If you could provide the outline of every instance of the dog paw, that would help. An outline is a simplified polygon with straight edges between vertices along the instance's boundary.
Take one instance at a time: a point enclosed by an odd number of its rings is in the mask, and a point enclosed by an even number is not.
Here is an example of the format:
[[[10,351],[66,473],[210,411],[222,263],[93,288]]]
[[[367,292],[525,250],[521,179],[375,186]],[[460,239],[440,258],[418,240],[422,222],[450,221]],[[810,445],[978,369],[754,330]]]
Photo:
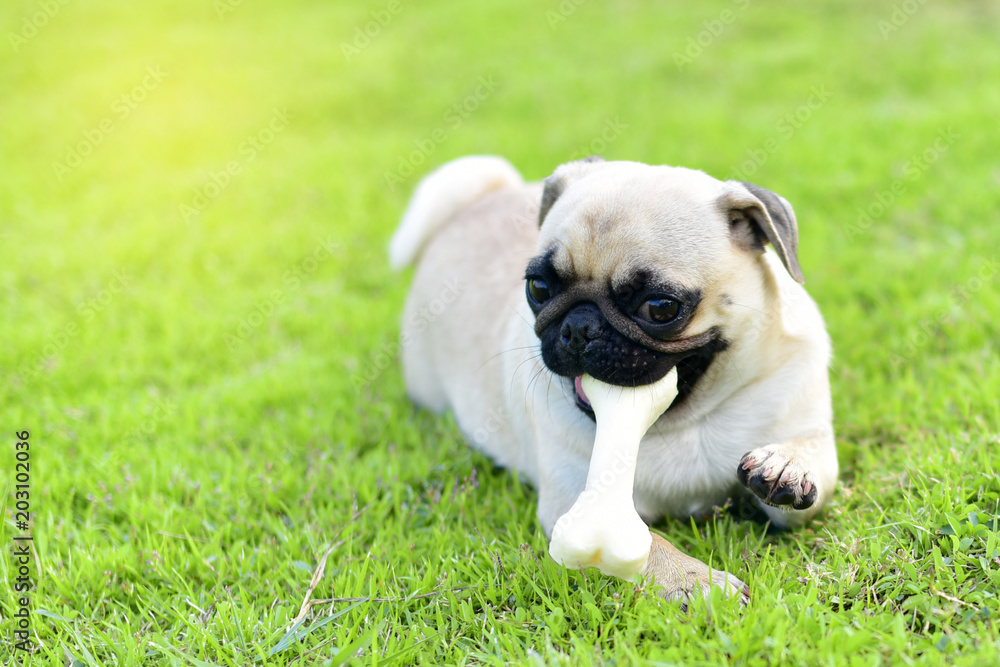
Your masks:
[[[698,596],[708,600],[712,586],[719,587],[727,598],[739,597],[742,608],[749,603],[749,586],[733,575],[704,566],[704,571],[688,571],[684,573],[684,582],[682,586],[671,589],[664,587],[658,592],[662,597],[670,601],[680,601],[682,610],[687,611],[690,600]]]
[[[681,602],[682,609],[687,610],[689,601],[693,598],[700,596],[707,599],[713,586],[720,588],[726,597],[738,597],[743,607],[749,602],[749,587],[735,576],[710,567],[701,561],[679,551],[668,542],[654,532],[652,545],[645,573],[652,576],[654,585],[660,586],[658,594],[668,600]]]
[[[797,510],[803,510],[812,506],[817,498],[817,487],[811,473],[793,459],[787,457],[770,447],[762,447],[745,454],[738,467],[738,478],[743,485],[766,504],[778,507],[789,506]]]

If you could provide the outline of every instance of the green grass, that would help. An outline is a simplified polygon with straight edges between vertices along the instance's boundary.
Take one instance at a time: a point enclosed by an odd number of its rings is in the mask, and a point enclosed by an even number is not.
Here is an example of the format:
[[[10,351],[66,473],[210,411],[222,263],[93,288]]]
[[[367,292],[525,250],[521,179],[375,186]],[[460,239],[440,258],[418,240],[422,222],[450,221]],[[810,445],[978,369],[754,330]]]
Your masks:
[[[389,3],[250,3],[170,2],[68,2],[26,43],[11,43],[42,4],[18,0],[0,7],[0,249],[0,414],[3,488],[13,483],[15,431],[31,432],[32,644],[31,664],[137,665],[594,663],[875,665],[1000,663],[1000,324],[1000,175],[998,10],[988,3],[929,2],[883,38],[894,2],[760,3],[584,3],[552,27],[558,2],[408,3],[349,62],[341,46]],[[600,151],[607,157],[696,167],[723,178],[757,156],[746,178],[784,194],[797,208],[806,283],[825,313],[837,353],[832,378],[843,483],[824,515],[802,531],[780,534],[726,516],[698,525],[669,520],[657,526],[692,555],[730,569],[751,585],[749,608],[719,599],[685,613],[632,584],[556,567],[534,517],[536,493],[464,445],[451,418],[417,411],[406,400],[392,346],[409,277],[390,274],[383,249],[419,176],[452,156],[501,153],[534,179],[591,145],[611,122],[623,127]],[[10,490],[0,530],[0,663],[13,652],[15,498]],[[312,598],[360,598],[316,606],[291,641],[281,641],[304,599],[316,564],[333,548]],[[385,178],[437,128],[432,153],[393,189]],[[446,115],[479,86],[481,76],[498,84],[465,118]],[[99,134],[101,142],[68,173],[56,173],[71,147]],[[815,86],[830,93],[796,128],[781,120],[808,102]],[[927,165],[907,165],[949,128],[958,135]],[[721,26],[693,62],[679,68],[673,56]],[[210,186],[231,161],[240,169],[220,191]],[[271,135],[262,130],[285,108],[288,125]],[[197,215],[184,215],[198,193],[209,195]],[[875,205],[898,180],[897,193],[881,213]],[[859,225],[859,207],[876,213]]]

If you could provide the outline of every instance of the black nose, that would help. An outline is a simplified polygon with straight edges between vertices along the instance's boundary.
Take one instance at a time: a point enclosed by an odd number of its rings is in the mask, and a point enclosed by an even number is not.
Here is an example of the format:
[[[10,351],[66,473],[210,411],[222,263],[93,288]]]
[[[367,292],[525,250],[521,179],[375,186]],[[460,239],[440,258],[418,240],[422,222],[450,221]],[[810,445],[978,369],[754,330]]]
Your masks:
[[[604,332],[605,319],[598,307],[593,304],[587,303],[576,307],[567,314],[560,329],[561,341],[569,350],[575,353],[582,352],[588,343],[601,338]]]

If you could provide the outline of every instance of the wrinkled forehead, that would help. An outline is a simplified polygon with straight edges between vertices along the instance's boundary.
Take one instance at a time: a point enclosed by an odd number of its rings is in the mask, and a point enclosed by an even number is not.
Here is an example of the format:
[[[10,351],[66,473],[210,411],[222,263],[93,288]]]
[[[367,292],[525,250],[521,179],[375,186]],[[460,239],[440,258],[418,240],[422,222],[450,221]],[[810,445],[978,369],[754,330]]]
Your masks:
[[[722,183],[700,172],[680,168],[639,165],[619,168],[617,163],[610,163],[607,169],[597,170],[569,186],[548,214],[540,231],[538,251],[547,255],[559,275],[574,280],[609,279],[616,285],[628,282],[636,275],[655,271],[669,275],[679,284],[697,285],[729,245],[727,217],[721,207]]]

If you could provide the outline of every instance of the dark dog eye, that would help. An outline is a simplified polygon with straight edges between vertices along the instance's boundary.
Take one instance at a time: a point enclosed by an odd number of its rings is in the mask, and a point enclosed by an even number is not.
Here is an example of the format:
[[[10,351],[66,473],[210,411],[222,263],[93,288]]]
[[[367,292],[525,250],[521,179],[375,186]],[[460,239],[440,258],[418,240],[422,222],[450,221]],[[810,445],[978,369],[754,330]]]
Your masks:
[[[665,323],[674,319],[678,314],[680,310],[680,302],[671,298],[656,298],[645,302],[639,309],[638,314],[642,317],[654,323]]]
[[[531,300],[539,304],[543,303],[551,298],[551,294],[547,282],[539,278],[529,278],[527,281],[527,291]]]

